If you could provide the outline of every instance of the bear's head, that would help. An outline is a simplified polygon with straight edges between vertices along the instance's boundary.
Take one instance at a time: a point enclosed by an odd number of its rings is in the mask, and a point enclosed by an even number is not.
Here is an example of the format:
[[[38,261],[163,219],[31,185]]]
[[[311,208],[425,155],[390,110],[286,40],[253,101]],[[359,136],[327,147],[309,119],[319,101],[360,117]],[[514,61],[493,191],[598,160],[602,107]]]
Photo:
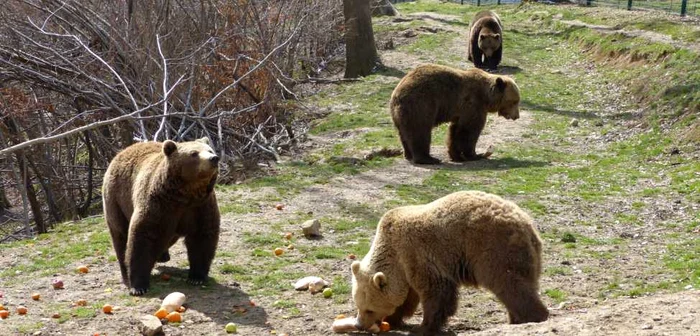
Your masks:
[[[201,186],[206,186],[208,192],[212,192],[218,173],[218,166],[219,158],[210,146],[209,139],[205,137],[194,141],[177,143],[167,139],[163,144],[163,153],[167,159],[168,168],[169,174],[175,175],[185,183],[194,187]]]
[[[504,76],[494,76],[494,79],[492,87],[492,104],[490,112],[498,112],[498,115],[511,120],[515,120],[519,118],[519,109],[520,97],[519,88],[512,78]]]
[[[486,57],[491,57],[494,53],[494,52],[500,48],[502,43],[501,38],[501,34],[493,32],[489,29],[482,29],[479,34],[478,43],[479,48]]]
[[[352,296],[358,309],[357,322],[356,327],[361,330],[367,330],[375,323],[379,325],[385,317],[392,315],[396,309],[403,303],[408,294],[408,288],[402,288],[401,281],[390,282],[398,279],[387,279],[387,276],[381,272],[374,272],[362,266],[359,261],[355,261],[351,266],[353,278],[352,279]]]

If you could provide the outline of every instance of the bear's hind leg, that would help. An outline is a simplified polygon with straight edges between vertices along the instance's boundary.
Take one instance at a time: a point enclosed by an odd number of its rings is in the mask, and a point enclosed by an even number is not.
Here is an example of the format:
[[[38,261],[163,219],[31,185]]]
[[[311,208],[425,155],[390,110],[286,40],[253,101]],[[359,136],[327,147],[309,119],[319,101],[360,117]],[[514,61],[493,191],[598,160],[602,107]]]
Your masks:
[[[399,135],[404,152],[404,156],[406,160],[411,161],[413,160],[413,154],[410,148],[410,146],[408,142],[404,137],[401,132],[402,131],[399,131]]]
[[[391,315],[385,318],[385,321],[389,323],[393,329],[400,328],[404,324],[403,321],[404,318],[412,316],[415,312],[419,303],[420,303],[420,298],[417,292],[413,288],[409,288],[408,296],[402,305],[397,308],[395,312]]]
[[[105,201],[105,219],[108,226],[119,265],[123,284],[128,286],[129,283],[127,270],[125,262],[125,254],[127,246],[128,234],[128,228],[129,224],[128,221],[116,204],[111,204],[108,206],[109,201]]]
[[[444,278],[436,278],[428,283],[431,287],[420,292],[421,302],[423,306],[423,320],[420,326],[420,332],[424,335],[432,335],[440,333],[442,328],[446,323],[449,317],[456,313],[458,304],[458,295],[459,285],[451,280]]]
[[[431,156],[430,155],[431,131],[429,128],[427,131],[421,131],[413,133],[408,141],[413,158],[412,162],[418,164],[439,164],[440,160]]]
[[[514,324],[518,324],[532,322],[541,322],[547,320],[549,316],[549,312],[546,306],[542,303],[535,287],[527,281],[522,280],[510,279],[499,292],[495,292],[496,296],[504,303],[508,311],[509,323]]]

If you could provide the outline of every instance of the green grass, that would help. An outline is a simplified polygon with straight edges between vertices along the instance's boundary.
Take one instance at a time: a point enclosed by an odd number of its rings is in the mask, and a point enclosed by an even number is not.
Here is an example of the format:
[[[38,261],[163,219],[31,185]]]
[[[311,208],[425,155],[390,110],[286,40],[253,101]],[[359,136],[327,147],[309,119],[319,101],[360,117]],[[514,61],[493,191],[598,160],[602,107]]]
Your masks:
[[[559,289],[554,288],[552,289],[545,289],[544,294],[551,298],[553,300],[558,303],[561,302],[565,301],[567,297],[567,295],[564,291]]]

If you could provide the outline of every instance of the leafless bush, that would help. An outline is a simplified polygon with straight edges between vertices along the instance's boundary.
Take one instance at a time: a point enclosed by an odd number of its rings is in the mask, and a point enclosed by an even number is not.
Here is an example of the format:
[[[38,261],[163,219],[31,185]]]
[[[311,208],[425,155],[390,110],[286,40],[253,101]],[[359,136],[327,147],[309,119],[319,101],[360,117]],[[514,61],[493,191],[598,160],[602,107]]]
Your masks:
[[[272,159],[291,147],[303,129],[292,112],[296,109],[294,88],[299,79],[318,75],[330,59],[339,55],[342,39],[342,16],[338,0],[237,1],[163,0],[142,1],[126,0],[8,0],[0,13],[0,169],[0,224],[10,208],[18,209],[24,203],[30,210],[38,232],[45,232],[50,223],[88,215],[98,209],[102,173],[116,152],[134,142],[170,139],[182,141],[208,135],[223,159],[221,181],[233,180],[237,170],[261,160]]]

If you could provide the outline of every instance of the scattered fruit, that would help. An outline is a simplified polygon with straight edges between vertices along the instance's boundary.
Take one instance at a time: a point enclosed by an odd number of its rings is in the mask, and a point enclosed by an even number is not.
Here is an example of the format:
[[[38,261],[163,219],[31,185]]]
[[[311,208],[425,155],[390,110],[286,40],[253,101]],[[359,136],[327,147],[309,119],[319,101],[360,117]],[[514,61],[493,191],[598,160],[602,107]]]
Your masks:
[[[236,333],[237,331],[237,325],[234,323],[227,323],[225,327],[225,331],[228,333]]]
[[[293,236],[294,235],[290,232],[287,232],[284,236],[285,239],[290,240],[291,240],[291,239]]]
[[[169,322],[180,322],[182,321],[182,317],[180,313],[175,311],[173,311],[166,316],[166,318],[168,321]]]
[[[250,300],[249,303],[250,306],[256,306],[256,303],[252,300]]]
[[[388,322],[381,322],[381,324],[379,326],[380,331],[382,332],[386,332],[390,330],[391,330],[390,325]]]
[[[1,319],[5,319],[9,317],[9,311],[5,310],[0,310],[0,317]]]
[[[295,245],[291,244],[286,247],[290,250],[294,250],[294,246]]]
[[[331,288],[325,288],[323,291],[323,296],[326,298],[330,298],[333,294],[333,292]]]
[[[87,301],[84,299],[80,299],[75,302],[75,304],[78,306],[85,306],[87,305]]]
[[[340,314],[336,316],[335,319],[337,320],[346,318],[347,317],[343,314]]]
[[[64,284],[62,280],[60,279],[53,279],[52,282],[52,287],[55,289],[62,289],[64,288]]]
[[[274,250],[274,254],[277,256],[279,256],[283,254],[284,252],[282,248],[277,248]]]
[[[162,273],[160,279],[161,277],[161,280],[165,281],[169,281],[171,277],[169,274],[165,273]]]
[[[83,265],[82,265],[77,268],[78,272],[83,273],[88,273],[88,271],[89,271],[87,266]]]
[[[297,281],[294,285],[295,290],[308,290],[312,294],[319,292],[325,287],[329,286],[330,284],[329,282],[319,277],[313,276],[307,276]]]
[[[183,306],[180,306],[180,307],[175,310],[180,313],[183,313],[188,309]]]
[[[107,304],[105,304],[102,308],[103,313],[107,314],[111,314],[113,310],[113,307],[111,305]]]
[[[167,317],[168,313],[168,312],[165,308],[161,308],[153,315],[160,319],[163,319]]]
[[[60,313],[55,313],[50,317],[57,319],[61,317]]]
[[[356,259],[356,255],[354,254],[349,254],[348,257],[348,259],[354,260]]]
[[[40,294],[38,293],[33,293],[31,296],[32,299],[36,301],[40,299]]]
[[[28,309],[26,307],[22,306],[18,306],[17,309],[17,313],[20,315],[25,315],[27,313]]]
[[[0,311],[5,310],[7,309],[1,304],[0,305]]]
[[[283,210],[284,206],[283,204],[276,204],[275,208],[278,210]]]

